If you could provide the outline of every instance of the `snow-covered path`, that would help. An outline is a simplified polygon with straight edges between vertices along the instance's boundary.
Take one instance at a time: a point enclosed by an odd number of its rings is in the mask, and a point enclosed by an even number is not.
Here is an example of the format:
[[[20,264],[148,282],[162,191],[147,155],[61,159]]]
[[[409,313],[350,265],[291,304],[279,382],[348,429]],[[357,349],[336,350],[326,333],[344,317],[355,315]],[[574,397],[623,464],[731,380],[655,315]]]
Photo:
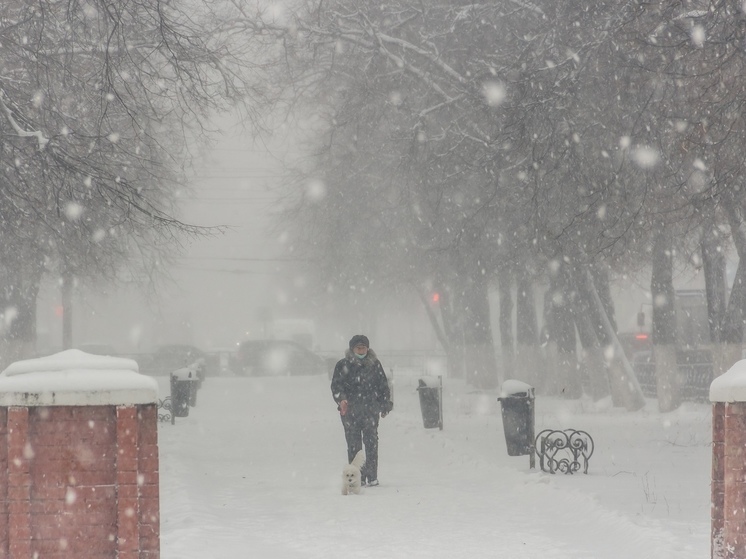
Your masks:
[[[672,414],[585,409],[589,404],[537,397],[537,430],[548,427],[587,429],[597,444],[588,475],[552,475],[529,469],[528,457],[507,457],[498,404],[494,396],[470,394],[460,381],[445,381],[443,431],[423,429],[414,378],[396,378],[394,412],[380,422],[380,487],[365,489],[363,495],[342,497],[339,490],[340,473],[346,457],[343,433],[325,376],[285,378],[208,378],[189,417],[160,425],[162,559],[257,558],[278,559],[346,557],[357,559],[437,558],[630,559],[700,559],[709,556],[709,496],[710,450],[709,404],[689,405]]]

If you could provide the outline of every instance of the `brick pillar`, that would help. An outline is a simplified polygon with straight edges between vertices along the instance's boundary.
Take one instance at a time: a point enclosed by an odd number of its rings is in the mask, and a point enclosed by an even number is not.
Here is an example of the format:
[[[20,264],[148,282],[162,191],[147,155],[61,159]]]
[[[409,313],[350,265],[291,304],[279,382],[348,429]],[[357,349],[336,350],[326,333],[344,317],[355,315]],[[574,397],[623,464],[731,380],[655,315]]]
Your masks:
[[[31,453],[28,438],[28,408],[14,407],[7,411],[7,466],[8,546],[8,559],[24,559],[32,556],[31,539],[31,480],[29,458]]]
[[[137,411],[135,407],[125,407],[119,406],[117,410],[117,456],[116,465],[117,487],[117,550],[119,559],[138,559],[139,538],[138,521],[138,457],[137,453],[138,433]]]
[[[746,359],[738,362],[728,371],[714,380],[710,386],[710,399],[713,403],[712,473],[711,496],[712,517],[711,524],[711,559],[746,559]]]
[[[724,475],[725,459],[724,455],[725,449],[725,402],[713,403],[712,436],[711,518],[711,557],[716,558],[722,543],[724,525],[724,498],[725,490]]]
[[[159,530],[157,420],[157,382],[137,373],[137,363],[128,359],[92,356],[73,350],[52,357],[14,363],[0,375],[0,559],[160,559]]]
[[[157,409],[155,405],[145,406],[118,406],[117,411],[117,455],[116,466],[117,488],[117,559],[157,559],[159,555],[159,513],[157,427]]]
[[[159,458],[157,434],[158,416],[156,404],[138,406],[139,436],[138,452],[139,472],[138,484],[139,490],[139,525],[140,559],[160,559],[160,523],[159,500]]]
[[[725,404],[724,478],[724,512],[723,543],[727,551],[725,555],[728,559],[746,559],[746,403],[738,402]]]
[[[8,555],[9,539],[8,512],[8,487],[6,475],[0,475],[0,559],[7,559]],[[0,408],[0,441],[7,441],[7,408]],[[8,471],[8,458],[7,453],[8,449],[7,444],[0,444],[0,473]]]

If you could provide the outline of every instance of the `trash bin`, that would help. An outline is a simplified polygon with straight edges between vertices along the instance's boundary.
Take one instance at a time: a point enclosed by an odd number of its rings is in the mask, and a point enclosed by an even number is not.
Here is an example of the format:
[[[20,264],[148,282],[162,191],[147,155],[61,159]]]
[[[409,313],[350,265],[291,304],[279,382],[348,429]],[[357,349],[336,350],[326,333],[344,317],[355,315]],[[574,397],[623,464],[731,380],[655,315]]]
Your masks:
[[[527,384],[516,380],[505,380],[501,390],[502,396],[497,399],[501,404],[504,431],[508,455],[513,456],[531,455],[532,459],[534,455],[534,426],[535,422],[534,399],[534,388]]]
[[[189,408],[193,399],[193,391],[196,395],[196,385],[198,380],[194,371],[188,368],[182,368],[171,373],[170,378],[171,397],[172,417],[187,417],[189,413]]]
[[[439,428],[441,431],[443,427],[442,412],[442,376],[435,379],[419,379],[418,386],[419,398],[420,402],[424,428]]]
[[[199,366],[199,362],[187,367],[188,372],[187,377],[190,382],[189,402],[189,406],[192,407],[196,406],[197,400],[197,394],[202,385],[204,378],[203,369]]]

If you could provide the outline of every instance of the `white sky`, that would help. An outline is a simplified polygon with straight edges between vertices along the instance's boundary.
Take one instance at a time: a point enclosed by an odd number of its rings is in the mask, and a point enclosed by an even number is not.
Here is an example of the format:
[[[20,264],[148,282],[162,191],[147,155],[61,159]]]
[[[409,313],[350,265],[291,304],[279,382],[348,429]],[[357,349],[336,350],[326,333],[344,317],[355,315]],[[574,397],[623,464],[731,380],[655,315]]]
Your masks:
[[[281,131],[271,145],[254,140],[228,119],[222,123],[223,135],[214,148],[199,164],[191,187],[194,191],[186,196],[183,207],[185,221],[204,226],[228,226],[226,233],[219,236],[193,240],[188,244],[186,253],[172,273],[179,286],[172,290],[172,308],[183,308],[185,317],[191,321],[192,336],[201,347],[224,347],[242,340],[247,331],[254,337],[263,337],[258,331],[261,320],[258,308],[274,305],[277,299],[276,283],[273,279],[278,267],[283,268],[283,263],[277,260],[282,251],[278,239],[268,231],[278,195],[276,189],[281,177],[282,162],[287,155],[288,146]]]
[[[170,271],[173,280],[162,283],[157,304],[147,300],[141,293],[118,286],[106,286],[104,295],[82,288],[78,290],[73,309],[74,344],[101,343],[112,345],[117,352],[148,352],[155,345],[167,343],[193,343],[205,351],[232,348],[246,337],[262,338],[260,308],[275,305],[281,295],[278,289],[277,272],[285,269],[287,265],[277,259],[282,250],[275,235],[269,233],[270,215],[275,206],[282,165],[292,144],[280,129],[267,143],[254,139],[239,127],[234,118],[226,117],[214,122],[221,131],[214,146],[195,165],[195,174],[183,192],[180,219],[196,226],[227,226],[225,234],[201,238],[185,238],[184,252]],[[39,314],[40,339],[38,351],[61,350],[61,317],[54,312],[59,303],[59,287],[52,282],[41,298]]]

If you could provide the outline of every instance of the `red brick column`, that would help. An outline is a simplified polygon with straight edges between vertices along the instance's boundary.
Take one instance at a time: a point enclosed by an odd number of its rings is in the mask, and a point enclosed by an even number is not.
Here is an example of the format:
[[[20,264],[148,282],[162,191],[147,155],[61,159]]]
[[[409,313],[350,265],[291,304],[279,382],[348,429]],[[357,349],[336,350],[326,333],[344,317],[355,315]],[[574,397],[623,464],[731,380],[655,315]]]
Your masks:
[[[115,408],[111,406],[52,406],[29,408],[29,444],[33,452],[31,459],[31,518],[32,552],[47,559],[101,559],[115,556],[116,516],[116,487],[115,464],[116,449],[115,428]]]
[[[726,559],[741,559],[746,558],[746,403],[742,402],[725,403],[724,480],[724,508],[723,549],[720,556]]]
[[[725,485],[724,479],[725,457],[725,403],[716,401],[713,405],[712,434],[712,471],[711,494],[711,558],[717,557],[722,544],[724,525],[724,507]]]
[[[4,472],[8,472],[8,457],[7,453],[8,449],[7,444],[0,444],[0,559],[7,559],[9,551],[8,500],[8,480]],[[0,408],[0,441],[7,441],[7,408]]]
[[[133,406],[119,406],[117,410],[117,462],[116,466],[117,488],[117,550],[119,559],[138,559],[139,538],[138,521],[139,512],[138,501],[138,454],[137,450],[139,425],[137,419],[137,409]]]
[[[0,375],[0,559],[160,559],[159,530],[157,420],[157,382],[138,374],[136,363],[128,359],[92,356],[71,349],[49,359],[42,358],[13,364]],[[39,382],[32,381],[38,373],[44,373],[44,391],[38,391]],[[94,386],[91,390],[80,390],[78,386]],[[50,374],[65,371],[67,376]]]
[[[157,427],[157,409],[155,405],[144,405],[140,406],[121,406],[117,408],[117,520],[118,530],[117,543],[118,559],[158,559],[160,555],[159,550],[159,511]]]
[[[8,555],[8,559],[24,559],[32,557],[31,540],[31,480],[29,459],[31,450],[28,444],[28,408],[22,407],[10,407],[7,412],[7,461]]]
[[[138,406],[139,438],[138,450],[139,472],[138,484],[139,488],[139,521],[140,559],[160,559],[160,524],[159,501],[159,458],[157,432],[158,419],[157,408],[155,404]]]

